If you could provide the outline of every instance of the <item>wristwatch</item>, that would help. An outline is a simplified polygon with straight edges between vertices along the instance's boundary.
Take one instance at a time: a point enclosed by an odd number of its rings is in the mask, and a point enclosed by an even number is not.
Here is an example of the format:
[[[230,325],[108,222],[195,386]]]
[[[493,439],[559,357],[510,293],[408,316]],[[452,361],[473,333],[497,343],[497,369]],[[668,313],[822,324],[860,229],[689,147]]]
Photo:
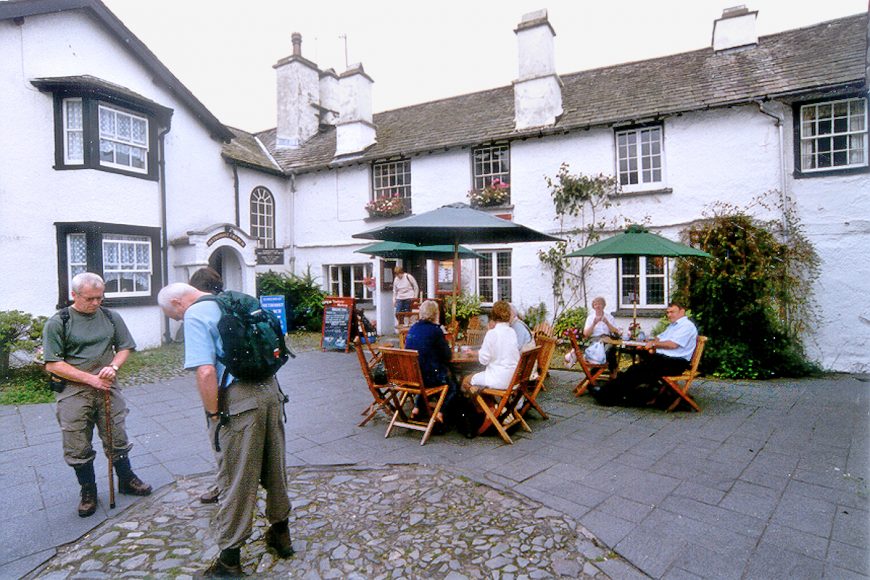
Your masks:
[[[110,364],[111,368],[117,373],[120,369],[120,367],[114,364]]]

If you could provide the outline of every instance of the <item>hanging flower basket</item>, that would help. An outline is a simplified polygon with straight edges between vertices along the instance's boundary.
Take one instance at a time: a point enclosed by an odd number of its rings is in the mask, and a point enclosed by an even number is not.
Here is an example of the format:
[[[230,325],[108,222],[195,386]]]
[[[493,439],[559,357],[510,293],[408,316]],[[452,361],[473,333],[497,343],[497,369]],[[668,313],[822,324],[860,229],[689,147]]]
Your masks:
[[[482,189],[475,189],[468,192],[468,198],[472,207],[488,207],[506,205],[510,199],[510,185],[498,178],[494,178],[491,183]]]
[[[370,217],[387,217],[400,216],[406,214],[406,206],[403,197],[384,197],[370,201],[365,207]]]

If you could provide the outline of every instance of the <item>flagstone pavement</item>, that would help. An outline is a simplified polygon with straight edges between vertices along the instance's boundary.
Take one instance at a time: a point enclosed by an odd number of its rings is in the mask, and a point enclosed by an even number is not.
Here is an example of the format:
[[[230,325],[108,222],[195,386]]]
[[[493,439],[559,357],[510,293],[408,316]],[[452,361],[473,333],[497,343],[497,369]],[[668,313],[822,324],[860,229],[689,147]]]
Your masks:
[[[588,397],[576,398],[570,393],[578,373],[554,370],[540,401],[551,417],[546,422],[533,414],[532,433],[518,432],[512,446],[490,436],[468,440],[455,433],[434,437],[423,447],[418,434],[401,430],[384,439],[386,421],[381,417],[359,428],[360,412],[370,399],[354,354],[306,352],[280,370],[279,379],[289,396],[287,430],[288,472],[294,511],[290,527],[298,555],[278,563],[262,546],[262,520],[242,555],[247,572],[262,576],[285,575],[313,578],[541,578],[557,576],[597,578],[870,578],[870,522],[867,480],[870,462],[870,377],[837,374],[817,379],[750,382],[700,380],[693,391],[704,412],[698,413],[600,407]],[[157,383],[126,388],[134,470],[156,489],[150,498],[117,497],[117,509],[108,510],[105,459],[96,459],[101,508],[90,519],[77,517],[78,488],[72,470],[63,463],[53,404],[0,407],[0,577],[105,578],[120,576],[189,577],[216,554],[207,526],[214,506],[201,506],[195,499],[210,484],[213,467],[199,398],[190,375]]]

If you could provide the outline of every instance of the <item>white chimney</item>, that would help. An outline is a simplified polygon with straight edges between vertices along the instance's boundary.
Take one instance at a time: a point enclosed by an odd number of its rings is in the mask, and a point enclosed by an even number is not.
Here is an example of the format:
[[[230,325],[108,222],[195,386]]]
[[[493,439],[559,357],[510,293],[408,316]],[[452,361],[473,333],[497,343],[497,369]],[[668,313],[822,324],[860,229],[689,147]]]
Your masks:
[[[340,91],[339,119],[336,125],[336,156],[346,155],[361,152],[376,142],[376,129],[373,123],[372,102],[372,85],[374,81],[365,73],[361,64],[355,64],[339,76],[338,83]]]
[[[320,83],[320,72],[315,64],[301,56],[301,48],[302,36],[298,33],[292,33],[293,54],[281,60],[273,66],[277,75],[277,147],[282,148],[297,148],[317,133],[319,127]]]
[[[515,32],[518,43],[518,77],[514,84],[515,110],[515,129],[520,130],[536,127],[552,126],[563,112],[562,105],[561,82],[555,71],[554,42],[555,33],[549,22],[546,9],[524,15]]]
[[[338,120],[340,105],[340,96],[339,77],[332,68],[320,73],[320,80],[319,84],[320,94],[320,125],[335,125]]]
[[[757,11],[749,11],[744,4],[724,9],[721,18],[714,21],[713,36],[712,42],[714,51],[719,51],[757,44],[758,38],[756,27]]]

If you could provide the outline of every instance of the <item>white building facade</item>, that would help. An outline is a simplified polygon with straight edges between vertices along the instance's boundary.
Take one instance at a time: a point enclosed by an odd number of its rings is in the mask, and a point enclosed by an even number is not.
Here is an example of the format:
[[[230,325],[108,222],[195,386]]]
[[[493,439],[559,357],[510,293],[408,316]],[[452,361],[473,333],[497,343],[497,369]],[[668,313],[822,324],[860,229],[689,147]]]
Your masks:
[[[15,57],[0,63],[0,146],[5,153],[0,162],[0,272],[0,307],[48,315],[62,301],[72,269],[86,265],[119,282],[107,303],[125,315],[140,346],[154,346],[171,333],[152,298],[164,282],[183,280],[204,264],[219,267],[229,287],[253,293],[257,271],[312,272],[328,293],[356,297],[384,333],[393,326],[389,271],[393,263],[354,252],[367,244],[351,236],[397,218],[466,199],[467,192],[500,180],[511,185],[508,201],[484,210],[547,233],[559,233],[545,176],[555,177],[562,162],[574,173],[616,175],[623,193],[604,218],[646,224],[673,240],[717,201],[741,206],[774,189],[791,200],[823,262],[816,290],[821,323],[805,340],[809,355],[828,369],[858,373],[870,370],[864,347],[870,340],[867,268],[860,255],[870,236],[870,176],[868,172],[867,13],[761,38],[754,31],[755,12],[734,9],[715,22],[712,47],[688,53],[560,76],[554,72],[553,29],[544,10],[524,16],[516,30],[519,51],[517,79],[509,86],[373,115],[370,78],[359,64],[342,73],[321,69],[303,56],[301,35],[293,34],[292,54],[276,63],[278,114],[276,129],[254,134],[222,126],[97,0],[61,1],[63,12],[46,11],[47,2],[22,1],[0,4],[0,50]],[[551,279],[536,255],[546,244],[474,245],[488,259],[462,261],[461,285],[490,302],[505,297],[522,309],[552,300]],[[95,120],[104,109],[131,123],[148,122],[147,169],[97,161],[142,145],[107,134]],[[629,316],[627,269],[635,265],[602,259],[594,265],[588,288],[622,316]],[[656,323],[669,297],[667,265],[640,262],[640,311],[647,331]],[[66,147],[80,138],[63,107],[79,97],[89,115],[81,130],[93,153],[70,163]],[[429,297],[444,289],[443,263],[409,259],[403,264],[419,278]],[[148,271],[110,265],[106,252],[143,252],[150,239]],[[399,199],[398,215],[370,216],[366,206]],[[69,259],[77,244],[85,249],[85,262]],[[778,219],[776,211],[758,217]]]

